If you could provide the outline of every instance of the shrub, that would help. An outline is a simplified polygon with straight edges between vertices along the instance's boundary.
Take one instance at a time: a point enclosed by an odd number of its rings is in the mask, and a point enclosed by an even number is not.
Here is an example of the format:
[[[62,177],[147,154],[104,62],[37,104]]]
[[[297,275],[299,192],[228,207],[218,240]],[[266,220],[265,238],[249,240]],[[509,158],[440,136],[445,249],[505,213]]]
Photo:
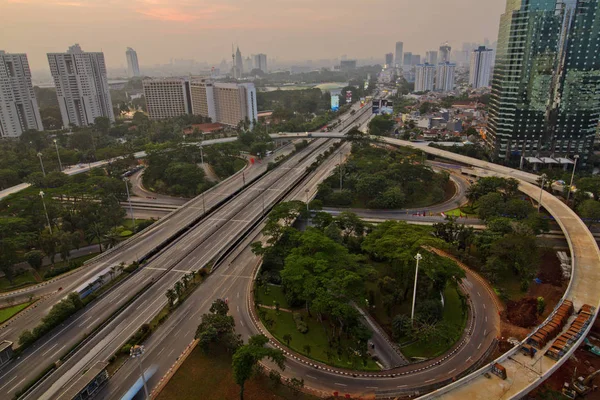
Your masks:
[[[293,318],[296,325],[297,330],[301,333],[306,334],[308,331],[308,327],[300,313],[293,313]]]
[[[131,344],[125,344],[120,350],[121,353],[124,354],[129,355],[131,350],[132,346]]]
[[[139,263],[136,261],[134,262],[125,268],[124,269],[123,271],[127,273],[131,273],[135,271],[139,266]]]

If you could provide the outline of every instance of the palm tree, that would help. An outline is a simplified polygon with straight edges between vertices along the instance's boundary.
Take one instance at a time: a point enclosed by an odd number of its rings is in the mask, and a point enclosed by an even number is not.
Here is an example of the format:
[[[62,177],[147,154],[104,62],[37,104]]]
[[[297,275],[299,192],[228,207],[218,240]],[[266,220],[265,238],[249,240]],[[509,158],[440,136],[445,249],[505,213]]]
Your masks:
[[[182,275],[181,281],[183,285],[184,289],[185,290],[186,290],[188,286],[189,278],[187,274],[183,276]]]
[[[289,334],[285,334],[283,337],[283,339],[286,343],[289,348],[289,345],[292,339],[292,336]]]
[[[177,293],[173,289],[169,289],[166,293],[166,297],[168,298],[169,303],[169,307],[173,307],[173,305],[177,297]]]
[[[174,289],[176,293],[178,300],[181,301],[181,297],[183,293],[184,290],[183,285],[181,282],[182,281],[177,281],[174,286]]]
[[[107,248],[110,248],[114,247],[119,243],[120,239],[120,236],[114,229],[110,231],[103,237],[106,239],[107,244]]]

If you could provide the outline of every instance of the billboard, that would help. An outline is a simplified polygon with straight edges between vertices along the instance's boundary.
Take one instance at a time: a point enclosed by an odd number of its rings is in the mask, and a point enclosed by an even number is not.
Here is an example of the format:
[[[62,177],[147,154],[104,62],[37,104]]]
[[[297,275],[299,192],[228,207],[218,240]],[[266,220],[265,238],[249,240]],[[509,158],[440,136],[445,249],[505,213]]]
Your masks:
[[[363,108],[365,106],[366,100],[363,96],[361,99],[360,97],[360,107]]]
[[[380,111],[380,100],[378,99],[373,99],[372,104],[372,113],[378,115]]]
[[[338,111],[339,109],[339,96],[337,95],[332,95],[331,98],[331,110],[334,111]]]
[[[346,91],[346,102],[347,104],[352,103],[352,91]]]

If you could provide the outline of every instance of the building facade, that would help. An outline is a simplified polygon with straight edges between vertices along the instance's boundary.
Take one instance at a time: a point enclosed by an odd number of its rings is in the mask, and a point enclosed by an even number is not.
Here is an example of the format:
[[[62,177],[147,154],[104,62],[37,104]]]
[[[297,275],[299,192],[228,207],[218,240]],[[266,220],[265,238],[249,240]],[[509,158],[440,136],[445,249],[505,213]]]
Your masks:
[[[268,72],[267,65],[267,58],[266,54],[258,54],[254,56],[254,68],[256,69],[260,69],[263,73],[267,73]]]
[[[444,44],[439,47],[439,62],[442,63],[450,62],[451,60],[451,46],[447,43]]]
[[[437,65],[438,61],[438,52],[436,51],[429,51],[427,52],[426,53],[426,57],[425,62],[432,65]]]
[[[479,46],[478,48],[472,51],[470,60],[469,83],[473,88],[489,87],[492,64],[493,50],[489,49],[484,46]]]
[[[47,53],[51,73],[54,81],[64,128],[72,124],[78,126],[92,125],[97,117],[107,117],[111,122],[115,120],[108,83],[104,54],[100,52],[83,52],[79,45],[70,46],[66,53]]]
[[[436,81],[435,86],[435,90],[441,92],[448,92],[454,90],[455,77],[455,73],[456,65],[452,63],[448,62],[438,63],[437,70]]]
[[[412,52],[407,52],[403,53],[403,66],[402,64],[403,69],[410,69],[412,65],[412,59],[413,57]]]
[[[420,64],[416,67],[415,78],[415,92],[419,92],[434,91],[434,81],[436,74],[436,66],[426,63],[424,64]]]
[[[596,0],[533,0],[517,2],[513,0],[507,2],[506,12],[501,17],[492,87],[490,114],[485,138],[495,157],[504,161],[512,156],[553,157],[570,157],[578,154],[584,166],[591,152],[600,114],[600,27],[598,18],[600,14],[600,2]]]
[[[18,137],[25,131],[31,129],[42,131],[43,129],[37,101],[31,80],[31,74],[26,54],[11,54],[0,50],[0,138]]]
[[[256,98],[256,90],[253,83],[236,84],[222,83],[216,83],[213,85],[214,91],[214,101],[216,113],[216,122],[232,126],[236,126],[247,119],[251,127],[258,117]]]
[[[396,69],[397,68],[402,68],[404,59],[403,50],[403,42],[396,42],[395,51],[395,57],[394,61]]]
[[[394,57],[393,53],[387,53],[385,56],[385,65],[388,67],[392,67],[393,62],[394,58]]]
[[[154,79],[144,79],[142,83],[144,95],[146,99],[148,113],[150,119],[156,120],[177,117],[186,114],[190,114],[192,110],[189,79],[185,78],[158,78]]]
[[[139,63],[137,55],[137,52],[133,49],[129,47],[128,47],[126,51],[126,55],[128,72],[129,77],[140,77]]]

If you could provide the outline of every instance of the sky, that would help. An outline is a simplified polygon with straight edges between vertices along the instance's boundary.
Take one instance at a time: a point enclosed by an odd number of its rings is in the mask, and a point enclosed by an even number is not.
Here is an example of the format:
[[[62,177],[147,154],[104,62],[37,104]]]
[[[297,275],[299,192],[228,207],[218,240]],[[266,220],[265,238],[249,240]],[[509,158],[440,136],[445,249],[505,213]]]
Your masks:
[[[0,14],[2,18],[1,50],[14,53],[27,53],[31,69],[48,69],[46,52],[65,52],[69,45],[79,43],[84,51],[103,51],[108,67],[126,66],[125,47],[132,47],[137,51],[141,67],[168,63],[170,59],[192,59],[218,65],[222,59],[231,60],[231,43],[238,43],[243,56],[262,52],[281,61],[332,59],[345,55],[349,58],[370,58],[383,59],[385,53],[394,52],[395,41],[403,41],[405,51],[423,54],[428,50],[437,49],[441,43],[447,41],[459,48],[463,42],[481,42],[487,37],[492,42],[496,40],[500,15],[505,9],[505,0],[229,0],[0,0]]]

